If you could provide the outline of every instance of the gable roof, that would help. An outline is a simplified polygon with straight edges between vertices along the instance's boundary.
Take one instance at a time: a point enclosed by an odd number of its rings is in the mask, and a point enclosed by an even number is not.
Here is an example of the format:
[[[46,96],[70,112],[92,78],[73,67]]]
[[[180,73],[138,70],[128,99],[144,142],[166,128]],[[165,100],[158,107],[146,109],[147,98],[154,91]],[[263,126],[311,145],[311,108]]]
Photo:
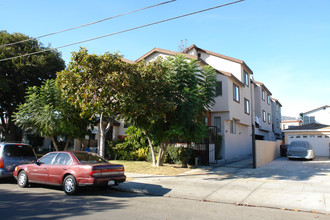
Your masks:
[[[123,61],[127,63],[134,64],[135,62],[131,60],[129,60],[125,58],[121,58],[122,60]]]
[[[238,59],[224,55],[210,51],[197,47],[194,43],[193,45],[192,45],[183,51],[185,53],[192,49],[196,49],[198,51],[218,57],[224,59],[241,64],[245,67],[246,71],[247,71],[251,74],[253,74],[253,72],[247,65],[243,60]]]
[[[158,48],[154,48],[148,52],[140,57],[141,58],[139,58],[135,61],[138,62],[146,58],[154,53],[161,53],[170,55],[174,55],[172,56],[179,54],[184,56],[190,59],[196,59],[199,57],[191,55],[184,53],[177,52],[169,50]]]
[[[329,105],[324,105],[324,106],[311,110],[300,114],[307,114],[313,112],[317,110],[325,109],[330,107]]]
[[[273,95],[272,94],[264,84],[260,82],[256,81],[254,82],[268,92],[269,95]]]
[[[281,103],[276,99],[274,98],[271,99],[276,103],[281,107],[282,107]]]
[[[330,125],[321,124],[317,123],[313,123],[304,125],[300,126],[297,126],[291,127],[283,131],[283,132],[288,131],[293,131],[310,130],[330,130]]]

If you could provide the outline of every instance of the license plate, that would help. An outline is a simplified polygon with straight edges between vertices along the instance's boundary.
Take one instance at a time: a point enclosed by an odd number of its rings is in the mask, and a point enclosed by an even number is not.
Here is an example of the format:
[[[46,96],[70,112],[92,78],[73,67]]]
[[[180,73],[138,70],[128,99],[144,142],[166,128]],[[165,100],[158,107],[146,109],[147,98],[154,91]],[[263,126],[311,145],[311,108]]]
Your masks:
[[[111,186],[111,185],[115,185],[115,181],[114,180],[110,180],[109,182],[108,180],[108,185]]]

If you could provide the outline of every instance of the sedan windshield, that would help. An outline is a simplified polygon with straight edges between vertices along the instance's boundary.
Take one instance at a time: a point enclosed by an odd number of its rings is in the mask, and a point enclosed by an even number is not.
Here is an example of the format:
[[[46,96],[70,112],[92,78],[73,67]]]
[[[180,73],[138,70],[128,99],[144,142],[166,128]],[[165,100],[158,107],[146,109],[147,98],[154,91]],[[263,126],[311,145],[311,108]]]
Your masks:
[[[81,164],[91,164],[106,163],[110,163],[101,157],[95,154],[82,152],[75,152],[74,154]]]

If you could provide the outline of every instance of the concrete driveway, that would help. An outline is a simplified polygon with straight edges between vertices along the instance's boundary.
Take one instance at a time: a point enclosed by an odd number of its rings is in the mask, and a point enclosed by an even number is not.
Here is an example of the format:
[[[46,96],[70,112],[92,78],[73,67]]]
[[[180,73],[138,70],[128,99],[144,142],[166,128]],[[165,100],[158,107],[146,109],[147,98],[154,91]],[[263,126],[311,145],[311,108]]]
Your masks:
[[[318,158],[313,161],[293,160],[289,160],[286,158],[279,158],[257,169],[247,168],[243,168],[242,164],[250,162],[243,160],[238,162],[216,167],[206,167],[195,169],[174,177],[139,174],[134,174],[128,173],[129,181],[118,186],[118,189],[162,196],[199,200],[250,206],[266,207],[311,212],[326,213],[330,214],[330,160],[327,158]]]

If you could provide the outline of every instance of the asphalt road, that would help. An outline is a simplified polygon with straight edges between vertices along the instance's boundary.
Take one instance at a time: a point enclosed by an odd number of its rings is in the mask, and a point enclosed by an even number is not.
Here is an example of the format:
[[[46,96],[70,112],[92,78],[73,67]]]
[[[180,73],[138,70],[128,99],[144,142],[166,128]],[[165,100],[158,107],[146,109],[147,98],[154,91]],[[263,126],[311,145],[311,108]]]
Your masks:
[[[277,209],[242,206],[211,202],[204,202],[199,200],[152,196],[134,193],[122,192],[114,189],[104,190],[89,188],[82,189],[78,195],[72,196],[66,196],[61,188],[37,185],[22,189],[17,186],[14,181],[5,180],[1,180],[0,185],[0,219],[4,220],[9,219],[113,219],[168,219],[166,220],[178,219],[263,219],[330,219],[327,215],[313,213],[288,211]]]

